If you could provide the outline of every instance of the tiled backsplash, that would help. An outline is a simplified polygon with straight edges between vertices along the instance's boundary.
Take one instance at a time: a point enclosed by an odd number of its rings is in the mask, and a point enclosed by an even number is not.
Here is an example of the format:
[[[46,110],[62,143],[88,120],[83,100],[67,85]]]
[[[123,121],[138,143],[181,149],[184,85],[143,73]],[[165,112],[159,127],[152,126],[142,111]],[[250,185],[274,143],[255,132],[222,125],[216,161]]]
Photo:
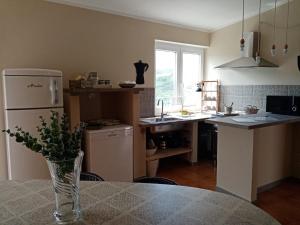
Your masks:
[[[256,107],[265,111],[266,109],[266,96],[269,95],[296,96],[300,96],[300,85],[221,85],[220,90],[220,108],[222,112],[225,105],[230,105],[232,101],[234,104],[233,106],[234,110],[244,110],[245,106],[249,105],[253,105],[258,106]]]
[[[154,88],[145,88],[144,91],[140,92],[140,117],[153,117],[155,114],[155,105],[154,107],[155,92]]]
[[[220,90],[220,108],[222,112],[224,108],[224,105],[230,105],[232,101],[235,105],[233,106],[234,110],[244,110],[245,106],[250,105],[254,105],[258,108],[264,110],[266,109],[266,95],[300,96],[300,85],[221,85]],[[155,92],[154,88],[145,88],[144,91],[140,92],[140,117],[153,117],[155,114],[154,107]]]

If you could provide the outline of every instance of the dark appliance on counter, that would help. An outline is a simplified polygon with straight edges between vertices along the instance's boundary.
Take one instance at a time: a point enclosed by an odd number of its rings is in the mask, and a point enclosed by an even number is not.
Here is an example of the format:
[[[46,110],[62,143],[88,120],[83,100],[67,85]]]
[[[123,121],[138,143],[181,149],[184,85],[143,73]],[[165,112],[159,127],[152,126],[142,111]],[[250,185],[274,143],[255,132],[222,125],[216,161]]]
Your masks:
[[[270,112],[275,114],[290,115],[296,116],[300,116],[300,96],[267,96],[266,109],[267,112]]]

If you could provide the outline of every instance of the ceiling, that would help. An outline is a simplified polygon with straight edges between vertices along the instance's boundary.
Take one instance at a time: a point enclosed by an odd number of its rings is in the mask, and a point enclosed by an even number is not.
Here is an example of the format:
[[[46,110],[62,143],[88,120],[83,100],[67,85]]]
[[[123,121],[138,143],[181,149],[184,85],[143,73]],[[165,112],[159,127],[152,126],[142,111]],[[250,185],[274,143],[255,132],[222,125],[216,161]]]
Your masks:
[[[213,31],[240,21],[242,16],[242,0],[47,0],[53,2],[104,12],[150,21],[204,31]],[[250,17],[258,14],[258,8],[259,0],[245,0],[245,17]],[[262,10],[266,11],[274,7],[274,0],[262,0],[263,5]],[[287,0],[278,0],[278,4],[283,4]]]

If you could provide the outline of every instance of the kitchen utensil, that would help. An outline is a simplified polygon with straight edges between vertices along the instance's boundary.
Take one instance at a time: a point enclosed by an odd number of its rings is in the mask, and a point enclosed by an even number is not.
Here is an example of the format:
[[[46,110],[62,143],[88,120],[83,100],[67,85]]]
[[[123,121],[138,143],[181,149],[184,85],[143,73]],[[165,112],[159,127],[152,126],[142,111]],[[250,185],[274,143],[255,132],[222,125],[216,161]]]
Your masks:
[[[93,87],[97,85],[98,83],[98,76],[97,72],[89,72],[88,75],[87,81],[91,82],[91,86]]]
[[[136,84],[120,83],[119,82],[119,86],[122,88],[131,88],[135,87]]]
[[[98,80],[98,73],[96,72],[89,72],[88,74],[88,78],[86,79],[91,80]]]
[[[227,114],[231,114],[233,109],[233,101],[230,106],[228,106],[224,105],[224,113]]]
[[[119,86],[122,88],[131,88],[135,87],[136,83],[135,81],[123,81],[119,83]]]
[[[144,84],[144,73],[148,70],[149,66],[149,64],[141,62],[143,61],[141,60],[137,61],[139,62],[134,63],[134,65],[136,69],[136,84]]]
[[[162,134],[159,138],[159,148],[163,150],[167,149],[167,144],[166,139]]]
[[[104,85],[105,84],[105,80],[98,80],[98,85]]]
[[[196,92],[202,92],[202,83],[197,83],[197,87]]]

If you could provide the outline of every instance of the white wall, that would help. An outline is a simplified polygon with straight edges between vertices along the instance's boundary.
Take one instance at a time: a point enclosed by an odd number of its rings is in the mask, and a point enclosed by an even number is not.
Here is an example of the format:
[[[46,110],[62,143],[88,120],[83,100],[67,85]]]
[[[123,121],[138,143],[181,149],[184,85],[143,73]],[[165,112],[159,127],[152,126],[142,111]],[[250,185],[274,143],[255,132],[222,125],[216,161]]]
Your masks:
[[[283,56],[282,51],[285,41],[285,32],[284,28],[287,9],[287,5],[284,5],[278,8],[277,23],[276,43],[278,50],[277,56],[273,58],[270,53],[270,49],[272,44],[272,26],[264,24],[262,26],[262,56],[280,66],[279,68],[267,68],[245,69],[214,69],[214,67],[239,57],[240,56],[239,43],[241,36],[241,23],[237,23],[212,33],[211,35],[210,46],[207,50],[206,59],[206,79],[220,79],[222,85],[246,85],[281,84],[300,85],[300,72],[298,71],[296,58],[300,53],[300,4],[295,5],[295,3],[300,1],[293,1],[290,6],[291,12],[290,17],[290,26],[298,25],[296,28],[290,29],[288,34],[289,53],[287,56]],[[258,16],[246,20],[245,25],[245,31],[258,31]],[[272,24],[273,14],[274,10],[262,14],[262,21]]]

